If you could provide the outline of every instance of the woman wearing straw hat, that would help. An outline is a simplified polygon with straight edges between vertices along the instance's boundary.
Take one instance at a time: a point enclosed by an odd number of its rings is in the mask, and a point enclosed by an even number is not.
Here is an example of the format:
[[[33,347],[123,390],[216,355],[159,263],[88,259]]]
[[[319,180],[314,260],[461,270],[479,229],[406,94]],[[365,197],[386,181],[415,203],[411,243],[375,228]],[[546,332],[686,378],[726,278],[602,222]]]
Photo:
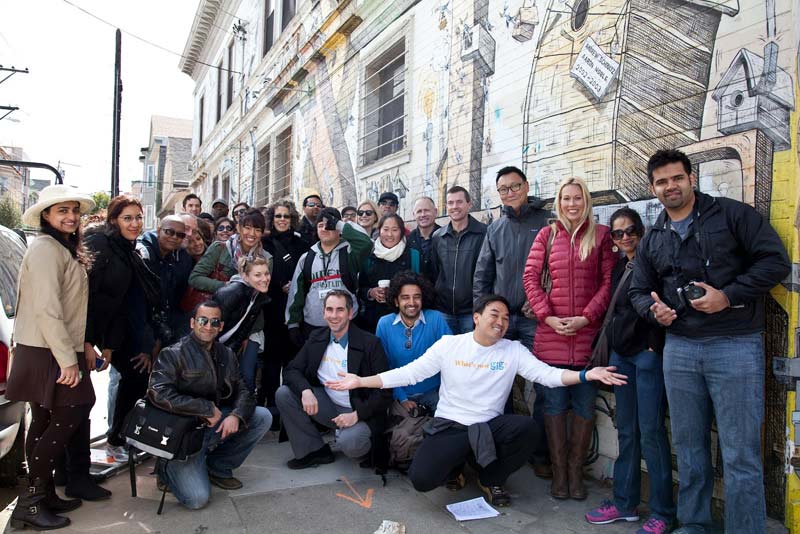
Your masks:
[[[18,305],[14,333],[16,342],[15,353],[7,384],[6,399],[30,402],[32,418],[27,437],[26,449],[29,477],[22,482],[18,501],[11,518],[11,524],[16,528],[28,526],[38,530],[63,528],[70,524],[70,519],[55,514],[72,510],[81,504],[80,500],[62,500],[55,494],[52,473],[55,462],[64,452],[65,446],[81,425],[88,423],[88,417],[95,398],[89,374],[98,355],[85,339],[88,298],[87,270],[92,262],[81,242],[80,217],[94,208],[93,199],[66,185],[52,185],[42,190],[38,202],[25,211],[22,222],[28,226],[41,229],[41,235],[34,240],[26,253],[20,270]]]

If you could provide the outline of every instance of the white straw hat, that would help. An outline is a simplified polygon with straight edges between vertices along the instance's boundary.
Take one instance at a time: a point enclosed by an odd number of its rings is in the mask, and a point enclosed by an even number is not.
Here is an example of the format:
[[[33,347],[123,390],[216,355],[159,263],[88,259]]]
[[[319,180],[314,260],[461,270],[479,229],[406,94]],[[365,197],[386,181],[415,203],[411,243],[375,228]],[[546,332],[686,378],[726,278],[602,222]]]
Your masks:
[[[82,214],[88,213],[95,207],[95,203],[91,197],[82,193],[76,188],[72,186],[60,184],[46,186],[39,194],[39,198],[37,203],[29,207],[24,213],[22,217],[23,224],[29,227],[40,228],[40,216],[43,211],[51,206],[64,202],[76,201],[80,203],[80,210]]]

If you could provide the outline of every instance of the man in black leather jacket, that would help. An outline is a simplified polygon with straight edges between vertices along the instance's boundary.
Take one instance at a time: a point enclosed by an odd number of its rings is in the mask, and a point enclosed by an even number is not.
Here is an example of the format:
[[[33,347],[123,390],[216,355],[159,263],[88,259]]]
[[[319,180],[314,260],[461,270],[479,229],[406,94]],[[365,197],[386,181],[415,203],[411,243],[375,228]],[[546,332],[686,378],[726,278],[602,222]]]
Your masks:
[[[230,349],[214,340],[223,326],[221,309],[215,301],[205,301],[196,308],[190,321],[192,332],[177,343],[162,350],[153,368],[147,395],[149,400],[162,409],[176,414],[196,416],[208,423],[201,451],[184,461],[173,461],[156,465],[160,484],[166,484],[181,504],[191,509],[201,509],[210,499],[210,483],[227,490],[239,489],[243,485],[231,472],[240,466],[270,427],[272,418],[270,412],[262,407],[255,407],[254,397],[242,380],[236,357]]]

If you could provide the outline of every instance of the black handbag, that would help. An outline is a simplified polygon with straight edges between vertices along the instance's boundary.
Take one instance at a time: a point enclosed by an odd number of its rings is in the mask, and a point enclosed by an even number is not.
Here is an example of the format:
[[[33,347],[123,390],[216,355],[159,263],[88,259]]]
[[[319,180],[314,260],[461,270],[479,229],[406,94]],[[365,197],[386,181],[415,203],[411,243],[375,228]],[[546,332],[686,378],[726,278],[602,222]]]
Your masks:
[[[158,408],[144,397],[137,402],[126,418],[124,436],[128,446],[132,496],[136,498],[136,485],[134,455],[134,448],[167,461],[175,460],[182,461],[202,450],[205,427],[205,422],[195,416],[189,416],[172,413]],[[157,514],[161,514],[166,491],[164,490]]]

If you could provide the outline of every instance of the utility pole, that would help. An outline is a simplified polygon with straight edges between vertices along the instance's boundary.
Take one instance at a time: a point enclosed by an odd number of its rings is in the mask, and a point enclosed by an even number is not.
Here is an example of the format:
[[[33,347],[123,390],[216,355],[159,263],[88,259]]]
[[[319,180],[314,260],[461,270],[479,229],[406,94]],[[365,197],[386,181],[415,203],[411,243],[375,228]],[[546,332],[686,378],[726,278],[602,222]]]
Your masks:
[[[111,197],[114,198],[119,194],[119,164],[120,142],[121,109],[122,97],[121,62],[121,31],[117,28],[116,33],[115,66],[114,79],[114,97],[112,155],[111,182]]]

